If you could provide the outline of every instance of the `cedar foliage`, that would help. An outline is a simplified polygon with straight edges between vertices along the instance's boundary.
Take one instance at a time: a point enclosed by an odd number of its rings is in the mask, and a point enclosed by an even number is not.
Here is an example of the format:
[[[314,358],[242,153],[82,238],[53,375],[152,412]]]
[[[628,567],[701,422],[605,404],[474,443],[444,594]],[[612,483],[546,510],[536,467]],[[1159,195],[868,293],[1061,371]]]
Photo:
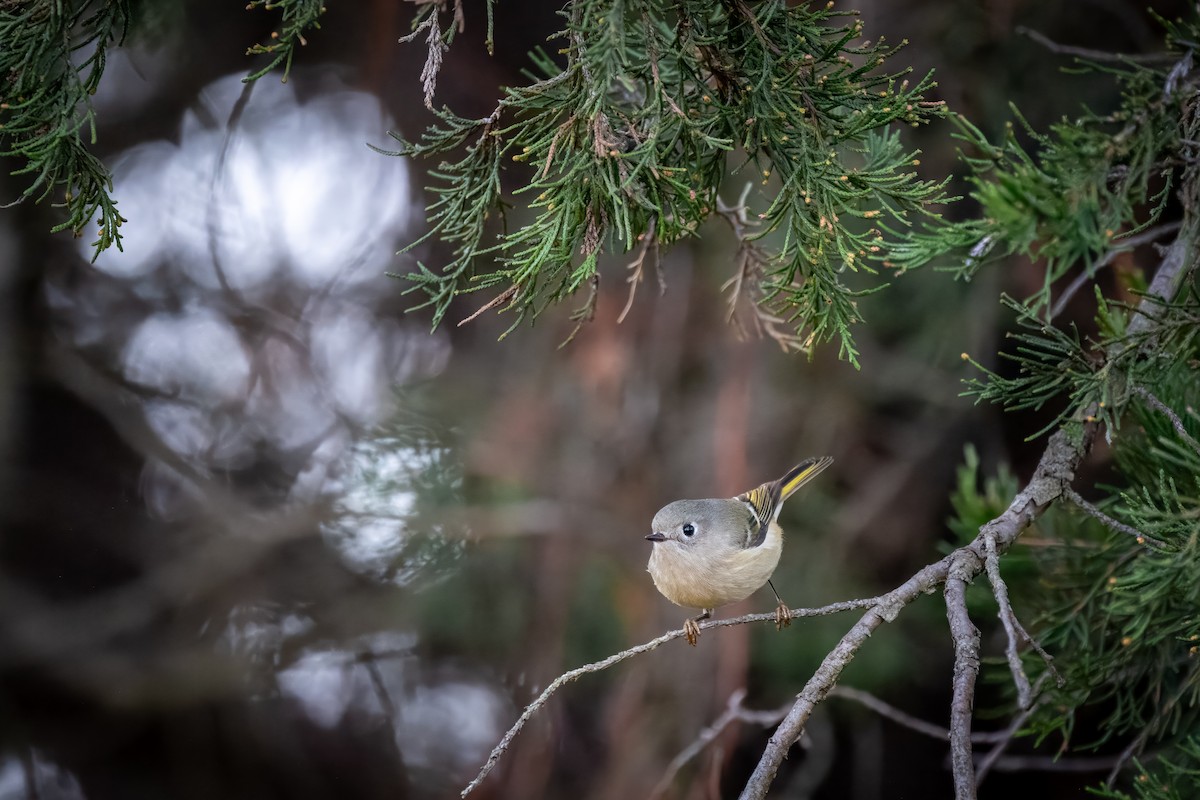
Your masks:
[[[786,348],[807,351],[829,341],[855,365],[856,297],[909,270],[933,265],[963,280],[1019,257],[1037,260],[1044,279],[1032,296],[1002,298],[1015,320],[1008,371],[981,368],[967,393],[1005,408],[1060,408],[1043,433],[1088,418],[1100,419],[1114,452],[1115,482],[1086,490],[1096,514],[1059,506],[1044,519],[1040,529],[1056,546],[1006,559],[1023,567],[1009,587],[1064,680],[1048,680],[1027,732],[1060,738],[1064,750],[1104,747],[1135,773],[1128,790],[1098,789],[1105,797],[1178,798],[1200,795],[1200,750],[1195,732],[1200,702],[1200,389],[1200,292],[1193,267],[1199,257],[1200,84],[1193,62],[1200,30],[1198,20],[1163,21],[1164,51],[1149,57],[1100,57],[1073,65],[1113,80],[1121,98],[1112,109],[1079,111],[1040,131],[1013,109],[1013,122],[997,142],[935,100],[932,76],[909,76],[900,45],[865,40],[858,18],[825,6],[768,0],[569,0],[557,51],[533,53],[527,83],[507,88],[491,115],[469,120],[441,107],[435,124],[414,141],[400,139],[399,155],[432,160],[428,233],[418,242],[441,241],[451,255],[444,265],[419,264],[405,278],[438,325],[459,294],[488,291],[486,306],[511,313],[514,326],[581,292],[590,293],[576,317],[590,319],[601,274],[616,269],[636,293],[660,248],[706,235],[712,217],[727,222],[740,244],[729,284],[731,309],[750,305],[753,325]],[[144,9],[130,2],[75,2],[0,4],[0,149],[30,179],[24,197],[52,198],[65,209],[58,230],[82,231],[94,218],[99,224],[96,253],[121,241],[108,171],[92,153],[95,118],[87,100],[102,77],[107,49],[121,41]],[[900,130],[942,118],[956,126],[969,195],[948,220],[948,176],[921,178]],[[977,487],[978,462],[969,460],[954,496],[954,531],[969,537],[1003,506],[1016,487],[1008,476]],[[325,8],[311,0],[249,4],[281,13],[280,36],[249,50],[272,59],[250,79],[289,64]],[[421,78],[432,109],[439,65],[461,24],[461,6],[427,1],[417,5],[413,35],[423,34],[430,55]],[[1067,282],[1095,297],[1096,328],[1088,334],[1058,321]],[[1159,260],[1183,259],[1177,283],[1134,310]],[[1147,270],[1124,271],[1114,291],[1099,279],[1119,254],[1138,248]],[[1046,669],[1041,659],[1029,656],[1030,672]]]

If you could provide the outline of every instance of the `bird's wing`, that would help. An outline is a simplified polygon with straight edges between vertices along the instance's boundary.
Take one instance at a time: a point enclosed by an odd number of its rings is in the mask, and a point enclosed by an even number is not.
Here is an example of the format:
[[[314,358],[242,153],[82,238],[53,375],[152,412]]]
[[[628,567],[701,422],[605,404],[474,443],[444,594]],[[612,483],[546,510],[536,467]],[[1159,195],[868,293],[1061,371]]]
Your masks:
[[[748,505],[754,516],[754,523],[750,527],[745,545],[748,548],[757,547],[765,541],[770,525],[776,517],[781,497],[781,481],[771,481],[739,495],[737,499],[742,501]]]
[[[807,459],[792,468],[779,479],[761,485],[740,495],[736,498],[746,503],[754,514],[756,524],[752,523],[748,532],[745,547],[750,548],[760,546],[765,540],[771,523],[777,519],[784,501],[832,463],[833,459],[829,457]]]

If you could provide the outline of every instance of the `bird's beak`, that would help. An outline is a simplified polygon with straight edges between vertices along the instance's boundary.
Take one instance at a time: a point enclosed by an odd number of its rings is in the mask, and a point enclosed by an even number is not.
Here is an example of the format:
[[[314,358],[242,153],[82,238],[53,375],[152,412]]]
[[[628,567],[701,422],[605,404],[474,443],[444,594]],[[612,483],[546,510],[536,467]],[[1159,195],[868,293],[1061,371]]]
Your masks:
[[[661,542],[666,540],[666,535],[660,532],[655,532],[645,536],[644,539],[654,542]]]

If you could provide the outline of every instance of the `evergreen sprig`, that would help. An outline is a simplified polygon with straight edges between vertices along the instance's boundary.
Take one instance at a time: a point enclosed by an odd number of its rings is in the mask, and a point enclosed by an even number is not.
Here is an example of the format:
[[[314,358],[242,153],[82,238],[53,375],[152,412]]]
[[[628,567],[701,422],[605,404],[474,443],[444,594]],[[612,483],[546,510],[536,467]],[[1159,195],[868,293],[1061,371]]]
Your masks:
[[[1107,114],[1085,108],[1079,116],[1051,125],[1047,134],[1034,129],[1013,105],[1016,124],[1008,123],[999,143],[992,143],[984,133],[965,119],[956,118],[972,189],[970,196],[981,207],[977,217],[915,231],[891,259],[901,268],[912,268],[938,262],[959,276],[970,279],[982,267],[1017,254],[1036,259],[1044,266],[1040,290],[1022,302],[1048,320],[1053,284],[1081,264],[1089,270],[1106,253],[1160,220],[1179,178],[1179,171],[1191,160],[1189,139],[1181,132],[1190,115],[1184,112],[1194,77],[1172,81],[1180,63],[1190,63],[1190,52],[1178,36],[1171,38],[1176,65],[1131,61],[1086,64],[1084,68],[1112,75],[1121,93],[1117,109]]]
[[[1200,735],[1191,735],[1180,744],[1176,756],[1161,756],[1144,763],[1137,763],[1138,773],[1132,783],[1133,795],[1107,786],[1097,789],[1093,794],[1107,800],[1190,800],[1200,796]]]
[[[260,7],[267,11],[276,10],[281,12],[281,23],[279,29],[272,32],[268,42],[255,44],[247,49],[247,55],[269,55],[273,57],[265,66],[247,76],[244,81],[249,82],[261,78],[283,63],[282,82],[286,83],[289,75],[297,45],[303,46],[308,44],[303,34],[308,30],[320,28],[319,19],[327,10],[323,0],[252,0],[246,6],[246,10],[253,10]]]
[[[109,171],[87,147],[96,141],[95,117],[90,101],[99,84],[110,45],[121,44],[131,24],[133,11],[129,0],[80,0],[76,2],[0,3],[0,121],[0,154],[24,162],[12,174],[31,177],[19,200],[34,198],[35,203],[56,195],[55,207],[65,208],[67,219],[51,228],[55,232],[70,229],[78,238],[92,221],[99,226],[97,239],[92,243],[95,255],[112,245],[121,246],[120,225],[124,222],[111,196],[112,180]]]
[[[760,224],[744,232],[763,257],[748,260],[760,274],[745,284],[762,287],[756,300],[771,319],[785,318],[796,332],[785,340],[803,347],[837,339],[842,356],[857,364],[850,326],[860,319],[846,274],[886,262],[890,241],[947,199],[942,184],[917,178],[915,153],[902,146],[895,124],[919,125],[946,113],[942,103],[923,99],[934,85],[929,76],[914,81],[881,68],[900,47],[859,41],[862,25],[827,7],[792,6],[781,0],[763,3],[641,0],[577,0],[568,4],[558,57],[535,52],[529,84],[508,88],[491,118],[465,121],[448,111],[416,142],[401,140],[400,154],[447,158],[465,144],[467,153],[434,168],[429,232],[407,249],[430,239],[451,243],[451,260],[435,270],[422,263],[408,276],[439,324],[455,296],[491,287],[502,291],[490,304],[514,313],[513,327],[599,279],[601,255],[675,243],[694,234],[715,213],[728,180],[770,186],[771,199],[748,216]],[[481,221],[503,215],[508,201],[522,204],[513,229],[496,232]],[[505,183],[509,160],[530,165]]]
[[[0,156],[16,158],[21,164],[11,174],[31,177],[17,202],[32,198],[36,203],[55,196],[54,206],[65,209],[65,219],[51,228],[52,233],[70,229],[78,238],[93,221],[98,226],[97,237],[92,243],[93,256],[114,245],[121,250],[121,226],[125,221],[116,208],[111,172],[89,148],[97,142],[96,119],[90,100],[102,80],[110,47],[122,45],[131,27],[149,16],[145,6],[128,0],[66,0],[62,2],[0,2],[0,142]],[[305,44],[303,31],[319,26],[318,19],[325,9],[321,0],[251,0],[246,8],[282,9],[283,23],[269,43],[252,46],[247,54],[274,54],[269,64],[246,78],[253,81],[283,63],[285,82],[296,44]]]

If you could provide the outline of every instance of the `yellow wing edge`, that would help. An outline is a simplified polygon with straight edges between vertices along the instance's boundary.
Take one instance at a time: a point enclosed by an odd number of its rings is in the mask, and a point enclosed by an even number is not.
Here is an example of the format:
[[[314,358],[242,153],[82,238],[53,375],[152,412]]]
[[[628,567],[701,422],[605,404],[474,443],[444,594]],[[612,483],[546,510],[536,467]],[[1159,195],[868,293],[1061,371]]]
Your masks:
[[[778,481],[780,488],[780,504],[833,463],[834,458],[827,456],[807,459],[793,467]]]

